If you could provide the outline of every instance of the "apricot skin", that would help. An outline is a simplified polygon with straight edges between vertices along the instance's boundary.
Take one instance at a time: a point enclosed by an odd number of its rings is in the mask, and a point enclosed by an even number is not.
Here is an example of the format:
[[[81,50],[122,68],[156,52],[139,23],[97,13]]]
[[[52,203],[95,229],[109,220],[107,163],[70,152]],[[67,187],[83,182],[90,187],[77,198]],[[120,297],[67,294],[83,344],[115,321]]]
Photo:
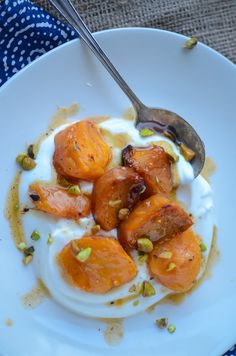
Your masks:
[[[75,182],[80,179],[82,180],[93,181],[100,177],[104,173],[105,169],[111,158],[111,152],[109,147],[103,138],[95,123],[89,120],[83,120],[69,126],[55,136],[55,149],[53,159],[54,166],[59,177],[64,177],[70,181]]]
[[[157,194],[150,197],[139,204],[133,210],[127,219],[120,224],[118,228],[118,238],[121,244],[126,248],[132,248],[136,247],[137,238],[145,237],[150,238],[151,241],[155,241],[163,237],[168,237],[184,231],[190,227],[193,223],[191,218],[180,205],[163,196]]]
[[[50,185],[45,183],[34,183],[29,186],[29,194],[37,210],[40,210],[44,212],[60,218],[64,218],[77,220],[79,218],[88,216],[91,210],[91,205],[89,197],[83,194],[76,196],[69,194],[66,189],[62,188],[62,187]],[[36,196],[38,199],[34,200]]]
[[[82,238],[74,241],[78,249],[91,248],[91,253],[85,262],[80,262],[76,257],[76,253],[71,243],[68,243],[59,254],[57,259],[63,275],[66,280],[72,285],[81,289],[86,292],[99,294],[103,294],[115,287],[118,287],[132,280],[136,275],[137,271],[136,266],[132,259],[124,250],[117,240],[109,237],[97,236],[97,235]]]
[[[171,164],[171,160],[169,156],[162,147],[158,146],[142,147],[140,148],[129,145],[123,150],[122,155],[123,165],[134,168],[138,174],[140,174],[144,179],[145,184],[146,188],[145,196],[147,197],[158,193],[165,194],[169,194],[172,190],[173,186],[172,177]]]
[[[149,254],[148,265],[151,276],[155,278],[159,283],[172,290],[178,292],[185,292],[191,288],[200,270],[201,262],[201,250],[199,244],[199,240],[192,230],[190,228],[184,232],[173,237],[159,240],[155,244],[153,251]],[[167,259],[159,257],[164,251],[168,251],[172,254],[171,258]],[[170,271],[167,270],[170,263],[174,263],[175,267]]]
[[[145,189],[143,178],[138,175],[134,170],[128,167],[118,167],[109,170],[95,182],[92,197],[92,209],[95,221],[105,230],[109,231],[117,227],[120,221],[118,217],[120,209],[126,208],[131,209],[140,199],[141,194]]]

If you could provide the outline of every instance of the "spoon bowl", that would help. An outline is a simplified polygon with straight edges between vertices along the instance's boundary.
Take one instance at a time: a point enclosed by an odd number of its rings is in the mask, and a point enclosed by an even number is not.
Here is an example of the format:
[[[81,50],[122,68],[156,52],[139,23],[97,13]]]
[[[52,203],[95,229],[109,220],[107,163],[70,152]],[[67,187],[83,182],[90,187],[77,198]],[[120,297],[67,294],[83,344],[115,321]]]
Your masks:
[[[81,17],[76,10],[70,0],[50,0],[51,4],[56,8],[81,37],[82,39],[105,67],[123,91],[129,98],[132,103],[136,113],[136,127],[140,128],[145,127],[151,127],[156,131],[167,135],[178,145],[185,145],[185,147],[193,152],[194,156],[190,161],[194,172],[194,177],[197,177],[200,173],[204,165],[205,159],[205,149],[204,144],[192,126],[185,120],[175,113],[164,109],[154,108],[150,108],[143,104],[124,80],[95,39],[90,31],[83,21]]]
[[[194,177],[197,177],[203,168],[205,160],[205,149],[204,144],[199,136],[193,127],[185,120],[175,113],[168,110],[156,108],[150,108],[143,105],[137,112],[136,121],[136,125],[138,129],[145,128],[149,128],[163,134],[171,139],[177,145],[184,144],[188,148],[192,150],[195,154],[194,158],[190,162],[192,166],[194,173]]]

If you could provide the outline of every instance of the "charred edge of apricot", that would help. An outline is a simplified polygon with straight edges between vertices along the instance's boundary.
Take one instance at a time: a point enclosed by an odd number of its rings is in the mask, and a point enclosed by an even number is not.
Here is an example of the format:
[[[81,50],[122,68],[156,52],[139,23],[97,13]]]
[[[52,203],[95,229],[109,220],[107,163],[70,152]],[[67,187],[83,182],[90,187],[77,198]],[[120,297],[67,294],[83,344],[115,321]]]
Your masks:
[[[143,179],[139,184],[134,184],[134,187],[132,187],[128,195],[128,205],[127,207],[130,208],[128,209],[132,208],[133,204],[131,203],[130,205],[129,203],[135,201],[137,196],[139,196],[145,192],[146,188],[144,181]]]
[[[29,197],[33,200],[31,201],[36,202],[40,200],[40,195],[34,192],[30,192],[29,195]]]
[[[165,211],[169,211],[167,210],[172,209],[173,205],[169,204],[166,204],[162,206],[159,210],[161,213],[162,211],[164,216],[165,215]],[[186,230],[193,224],[193,220],[191,214],[185,213],[187,214],[186,219],[185,223],[186,222],[188,221],[188,225],[189,225],[186,229]],[[184,231],[180,230],[180,232],[184,232],[185,230]]]
[[[160,184],[158,177],[150,176],[149,178],[149,171],[145,172],[146,169],[142,168],[142,160],[139,168],[139,160],[136,160],[135,156],[136,152],[142,151],[143,154],[151,152],[156,153],[158,162],[159,153],[161,156],[161,160],[165,159],[164,165],[169,164],[170,166],[170,176],[171,174],[171,169],[172,161],[170,155],[166,152],[162,146],[158,146],[158,144],[153,144],[146,147],[133,147],[131,144],[125,147],[122,152],[122,162],[123,166],[134,168],[142,177],[144,174],[144,180],[147,185],[147,192],[151,195],[158,192],[152,192],[154,188],[152,180],[156,180],[156,183],[159,191],[165,193],[170,192],[173,188],[173,183],[172,178],[168,176],[168,171],[166,171],[166,176],[165,178],[168,182],[164,182]],[[164,187],[168,183],[168,187]],[[155,167],[160,170],[160,167]],[[155,159],[153,156],[151,159]],[[149,182],[150,178],[152,181]]]
[[[126,146],[122,151],[122,155],[121,160],[123,166],[127,166],[126,165],[130,166],[133,163],[131,162],[130,161],[133,149],[133,146],[131,145]]]
[[[121,156],[122,165],[125,166],[133,167],[133,161],[132,157],[136,150],[148,151],[153,148],[157,148],[165,152],[170,161],[171,163],[171,161],[168,154],[165,151],[162,146],[158,146],[158,144],[154,145],[152,143],[152,145],[145,147],[143,147],[128,145],[122,150],[122,158]]]

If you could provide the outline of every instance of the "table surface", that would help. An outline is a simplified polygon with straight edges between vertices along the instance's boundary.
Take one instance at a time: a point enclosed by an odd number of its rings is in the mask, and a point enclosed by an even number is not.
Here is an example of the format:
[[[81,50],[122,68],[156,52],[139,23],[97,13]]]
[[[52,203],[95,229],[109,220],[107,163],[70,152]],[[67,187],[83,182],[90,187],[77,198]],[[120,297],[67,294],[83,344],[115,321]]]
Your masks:
[[[158,28],[196,37],[201,41],[218,51],[235,63],[236,63],[236,0],[135,0],[72,0],[77,10],[79,11],[86,23],[92,31],[97,31],[110,28],[121,27],[131,27],[136,26]],[[61,19],[57,12],[53,9],[48,0],[33,0],[36,4],[41,6],[55,16]]]

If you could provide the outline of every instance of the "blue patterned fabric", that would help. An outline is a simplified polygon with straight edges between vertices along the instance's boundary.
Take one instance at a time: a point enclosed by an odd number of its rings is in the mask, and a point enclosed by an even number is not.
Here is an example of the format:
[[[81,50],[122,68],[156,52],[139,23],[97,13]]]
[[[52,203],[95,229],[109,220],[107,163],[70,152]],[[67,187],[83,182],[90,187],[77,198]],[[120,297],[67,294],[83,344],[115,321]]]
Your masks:
[[[55,47],[78,36],[70,27],[54,18],[44,11],[27,0],[3,0],[0,4],[0,86],[12,76],[25,66],[38,57]]]
[[[232,347],[229,351],[224,354],[224,356],[235,356],[236,354],[236,345]]]
[[[48,51],[66,42],[79,36],[67,25],[57,20],[47,13],[27,0],[3,0],[0,4],[0,86],[21,69],[34,60]],[[224,355],[225,356],[236,356],[236,345]]]

